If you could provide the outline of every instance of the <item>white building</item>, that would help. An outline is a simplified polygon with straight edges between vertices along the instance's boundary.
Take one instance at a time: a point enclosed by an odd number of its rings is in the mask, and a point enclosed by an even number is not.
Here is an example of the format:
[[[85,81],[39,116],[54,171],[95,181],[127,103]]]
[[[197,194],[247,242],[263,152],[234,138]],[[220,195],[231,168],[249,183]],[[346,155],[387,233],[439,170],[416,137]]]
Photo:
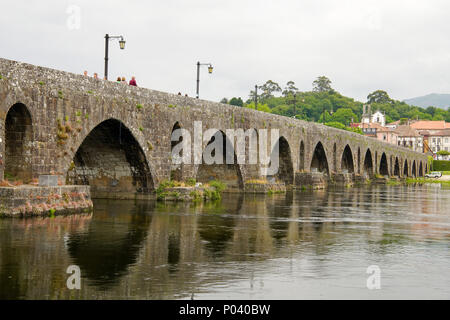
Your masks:
[[[430,148],[433,152],[434,153],[436,153],[442,150],[449,151],[450,153],[450,129],[446,129],[430,134],[430,135],[428,139]]]
[[[378,110],[374,113],[372,114],[370,105],[363,105],[363,112],[361,120],[361,123],[368,123],[366,124],[373,123],[377,123],[383,127],[385,126],[385,114]]]

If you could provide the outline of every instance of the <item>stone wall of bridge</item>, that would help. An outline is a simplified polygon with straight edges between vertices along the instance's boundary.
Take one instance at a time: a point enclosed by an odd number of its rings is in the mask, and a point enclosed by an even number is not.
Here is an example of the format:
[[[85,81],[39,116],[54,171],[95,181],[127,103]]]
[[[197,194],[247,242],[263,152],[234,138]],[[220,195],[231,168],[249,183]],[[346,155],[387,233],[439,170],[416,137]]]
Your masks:
[[[49,173],[59,174],[63,182],[81,184],[90,184],[94,191],[106,195],[113,193],[133,194],[151,192],[161,181],[175,177],[180,180],[191,178],[205,179],[224,176],[237,181],[232,186],[240,190],[247,180],[261,179],[259,166],[250,164],[205,168],[200,165],[184,164],[177,169],[172,163],[171,152],[171,133],[174,128],[187,129],[193,135],[195,121],[201,121],[203,131],[213,128],[223,132],[229,129],[280,129],[280,170],[275,179],[290,185],[295,183],[296,173],[323,172],[332,177],[337,174],[348,172],[354,176],[369,177],[377,174],[402,177],[423,175],[428,169],[426,156],[408,149],[385,143],[353,133],[313,123],[228,105],[136,87],[8,60],[0,59],[0,178],[12,175],[25,181]],[[204,149],[209,141],[203,141]]]

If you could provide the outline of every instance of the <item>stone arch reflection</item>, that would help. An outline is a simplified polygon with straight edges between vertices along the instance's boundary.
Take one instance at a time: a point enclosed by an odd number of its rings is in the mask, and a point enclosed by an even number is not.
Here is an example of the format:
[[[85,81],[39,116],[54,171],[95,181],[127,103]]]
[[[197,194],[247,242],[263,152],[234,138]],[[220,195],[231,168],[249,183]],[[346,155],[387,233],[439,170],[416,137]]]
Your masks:
[[[78,265],[83,272],[83,276],[90,280],[94,284],[105,288],[115,284],[124,275],[128,272],[128,268],[136,262],[138,258],[140,248],[147,235],[147,231],[152,220],[152,216],[146,213],[154,206],[154,202],[147,202],[137,203],[132,212],[129,211],[130,205],[128,201],[114,201],[96,200],[95,205],[96,211],[91,221],[87,232],[71,234],[67,243],[68,251],[75,265]],[[113,223],[104,223],[103,216],[114,215]]]

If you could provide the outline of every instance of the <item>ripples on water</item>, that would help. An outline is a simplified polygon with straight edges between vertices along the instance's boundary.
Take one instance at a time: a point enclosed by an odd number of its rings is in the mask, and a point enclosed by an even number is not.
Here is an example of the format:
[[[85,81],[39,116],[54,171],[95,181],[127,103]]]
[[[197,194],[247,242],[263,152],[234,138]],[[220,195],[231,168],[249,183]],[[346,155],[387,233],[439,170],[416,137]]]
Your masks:
[[[185,299],[228,299],[381,298],[450,298],[450,278],[448,272],[450,261],[450,189],[436,185],[426,186],[384,186],[300,192],[273,196],[225,195],[220,203],[193,204],[97,200],[94,214],[51,218],[11,219],[0,219],[0,299]],[[81,268],[82,290],[67,290],[66,285],[68,265],[77,265]],[[368,265],[378,265],[381,269],[381,290],[368,290],[366,285]]]

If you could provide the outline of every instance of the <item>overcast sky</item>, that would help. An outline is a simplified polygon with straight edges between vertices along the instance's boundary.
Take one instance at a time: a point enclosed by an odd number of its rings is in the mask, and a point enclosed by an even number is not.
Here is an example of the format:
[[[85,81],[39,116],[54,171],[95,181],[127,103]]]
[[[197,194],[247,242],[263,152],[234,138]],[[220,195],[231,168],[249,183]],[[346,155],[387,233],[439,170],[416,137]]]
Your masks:
[[[120,50],[117,41],[110,43],[109,79],[113,80],[120,75],[128,79],[134,74],[140,86],[173,93],[181,92],[195,97],[196,62],[213,63],[214,73],[209,75],[205,66],[201,72],[200,98],[218,101],[223,97],[241,96],[245,100],[255,84],[262,84],[269,78],[283,86],[291,79],[301,91],[309,91],[315,78],[323,74],[331,79],[333,88],[345,95],[364,102],[369,92],[379,89],[386,90],[392,98],[401,100],[431,93],[450,93],[450,1],[440,0],[405,1],[319,0],[252,1],[240,0],[175,0],[145,1],[115,0],[101,1],[69,0],[35,1],[2,1],[0,15],[0,57],[77,73],[88,70],[90,74],[97,72],[103,77],[104,55],[104,34],[123,35],[127,41],[125,50]]]

